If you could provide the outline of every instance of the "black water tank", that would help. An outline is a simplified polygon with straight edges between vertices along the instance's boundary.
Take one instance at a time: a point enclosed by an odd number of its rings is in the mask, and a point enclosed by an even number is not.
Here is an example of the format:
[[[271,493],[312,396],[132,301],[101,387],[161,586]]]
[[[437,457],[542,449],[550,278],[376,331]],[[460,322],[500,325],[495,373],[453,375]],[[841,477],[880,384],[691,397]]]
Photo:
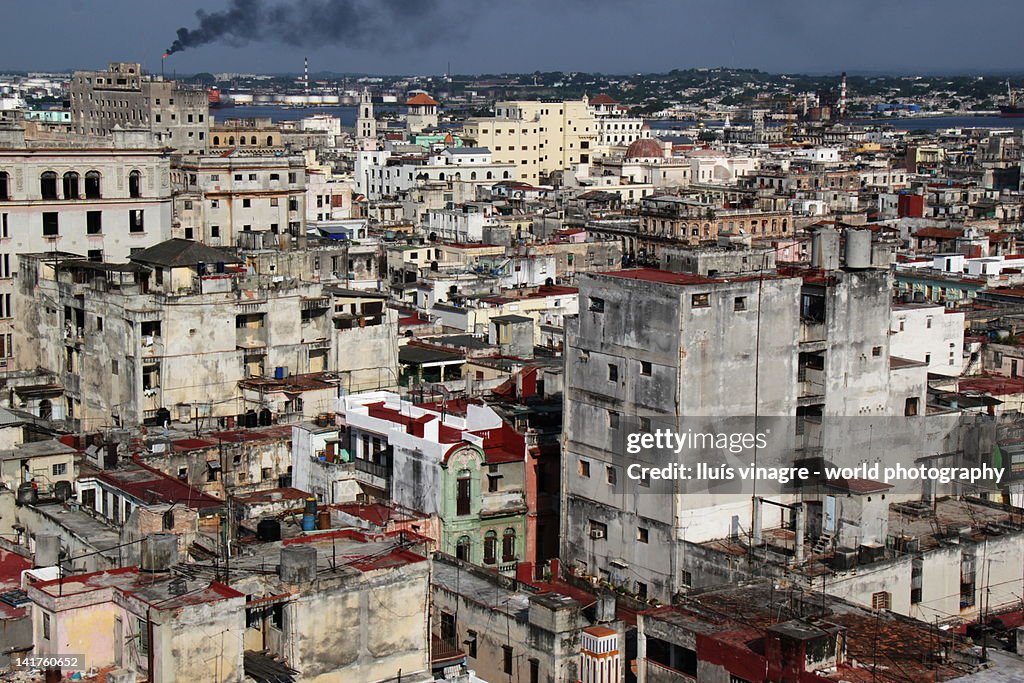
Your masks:
[[[254,428],[258,426],[258,416],[254,410],[250,410],[246,412],[244,426],[247,428]]]
[[[26,482],[18,485],[17,492],[16,501],[19,505],[32,504],[36,503],[38,500],[38,492],[35,486],[30,482]]]
[[[72,485],[69,481],[62,480],[55,483],[53,488],[54,490],[54,497],[58,500],[62,502],[69,500],[72,496],[73,492]]]
[[[271,411],[267,408],[263,408],[259,413],[258,421],[260,426],[268,426],[272,425],[272,415]]]
[[[279,541],[281,538],[281,525],[279,520],[273,519],[263,519],[258,522],[257,529],[257,539],[261,541]]]
[[[158,426],[162,426],[170,422],[171,416],[169,409],[162,407],[157,410],[156,415],[157,422]]]

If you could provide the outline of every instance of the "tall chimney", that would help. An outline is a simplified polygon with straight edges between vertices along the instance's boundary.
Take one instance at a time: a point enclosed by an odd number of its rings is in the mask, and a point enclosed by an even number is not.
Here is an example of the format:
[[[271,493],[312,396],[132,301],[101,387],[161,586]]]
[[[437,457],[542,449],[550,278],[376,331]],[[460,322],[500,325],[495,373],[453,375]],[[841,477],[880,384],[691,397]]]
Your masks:
[[[305,95],[309,95],[310,88],[309,87],[309,82],[308,57],[304,57],[304,87]],[[845,73],[844,75],[844,83],[845,81]]]

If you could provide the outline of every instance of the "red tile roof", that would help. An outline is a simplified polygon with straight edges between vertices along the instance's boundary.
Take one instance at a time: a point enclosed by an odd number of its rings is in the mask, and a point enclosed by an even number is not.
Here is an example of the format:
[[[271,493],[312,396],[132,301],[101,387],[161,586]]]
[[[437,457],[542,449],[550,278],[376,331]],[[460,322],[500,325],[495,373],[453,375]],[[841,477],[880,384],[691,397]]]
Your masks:
[[[405,102],[406,106],[434,106],[438,105],[438,102],[428,95],[424,93],[419,93]]]

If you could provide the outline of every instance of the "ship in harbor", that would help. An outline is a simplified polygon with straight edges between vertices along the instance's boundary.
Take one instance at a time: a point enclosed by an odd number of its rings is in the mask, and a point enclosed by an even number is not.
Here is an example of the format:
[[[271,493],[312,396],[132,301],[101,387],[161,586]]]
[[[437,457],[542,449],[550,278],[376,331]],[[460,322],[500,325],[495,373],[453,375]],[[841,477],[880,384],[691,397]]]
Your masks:
[[[1024,105],[1020,104],[1018,100],[1018,94],[1012,89],[1009,81],[1007,81],[1007,94],[1008,92],[1007,104],[999,107],[1000,115],[1005,118],[1019,118],[1024,117]]]

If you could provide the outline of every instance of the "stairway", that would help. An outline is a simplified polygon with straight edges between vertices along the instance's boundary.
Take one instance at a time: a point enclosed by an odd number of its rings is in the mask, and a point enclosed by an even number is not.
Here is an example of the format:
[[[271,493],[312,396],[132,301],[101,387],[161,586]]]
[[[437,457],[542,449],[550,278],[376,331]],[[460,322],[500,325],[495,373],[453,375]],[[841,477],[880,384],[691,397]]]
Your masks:
[[[831,532],[824,532],[816,541],[816,542],[812,549],[813,553],[818,554],[822,554],[831,549],[833,543],[834,537]]]

